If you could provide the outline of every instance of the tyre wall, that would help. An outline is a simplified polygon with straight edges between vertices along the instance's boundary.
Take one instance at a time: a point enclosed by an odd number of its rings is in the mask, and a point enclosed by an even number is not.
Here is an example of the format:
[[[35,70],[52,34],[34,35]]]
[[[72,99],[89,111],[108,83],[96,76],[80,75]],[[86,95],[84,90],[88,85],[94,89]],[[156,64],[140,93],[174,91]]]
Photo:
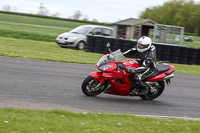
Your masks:
[[[200,48],[196,48],[183,45],[167,44],[161,44],[153,43],[156,48],[156,53],[157,61],[168,61],[172,63],[196,65],[200,65]],[[133,47],[137,45],[137,42],[135,41],[126,40],[122,39],[118,39],[110,37],[95,36],[89,35],[87,38],[87,42],[85,50],[87,52],[92,52],[97,53],[108,54],[109,52],[106,46],[109,42],[111,46],[111,50],[114,51],[120,49],[121,49],[122,52],[124,52]],[[137,58],[137,55],[134,55],[129,58]]]

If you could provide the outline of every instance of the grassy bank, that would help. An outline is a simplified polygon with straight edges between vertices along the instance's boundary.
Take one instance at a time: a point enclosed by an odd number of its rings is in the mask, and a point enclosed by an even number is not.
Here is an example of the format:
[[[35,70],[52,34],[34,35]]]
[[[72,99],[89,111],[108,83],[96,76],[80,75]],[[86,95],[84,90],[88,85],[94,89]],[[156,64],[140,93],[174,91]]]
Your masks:
[[[0,11],[0,14],[11,15],[19,16],[23,16],[35,18],[39,18],[53,20],[58,20],[71,22],[75,22],[88,24],[101,25],[108,26],[112,26],[112,24],[110,24],[98,22],[83,20],[74,19],[66,18],[62,18],[58,17],[48,16],[33,14],[24,13],[16,12],[4,11]]]
[[[0,22],[0,36],[17,38],[26,39],[36,40],[47,41],[54,41],[56,36],[64,32],[70,31],[69,30],[81,25],[92,24],[92,23],[85,21],[81,22],[83,21],[78,22],[78,20],[76,21],[74,20],[73,22],[72,20],[68,21],[64,19],[54,18],[45,18],[45,15],[43,19],[42,16],[32,15],[34,16],[29,16],[25,14],[21,15],[17,13],[16,14],[11,12],[4,13],[0,11],[0,21],[11,22],[21,23],[38,25],[47,26],[51,26],[55,27],[66,28],[66,30],[58,29],[53,29],[41,27],[36,27],[25,25],[7,24]],[[194,36],[194,42],[187,42],[183,41],[183,44],[189,46],[196,47],[200,47],[200,37],[196,36]],[[93,24],[100,25],[104,25],[112,27],[112,25],[107,25],[103,23],[95,23]],[[186,38],[189,35],[185,35]],[[7,14],[7,13],[11,13],[12,14]]]
[[[130,115],[122,114],[114,114],[92,113],[73,113],[65,111],[51,110],[33,110],[11,109],[0,109],[0,132],[3,133],[42,133],[40,132],[49,133],[108,133],[199,133],[200,127],[200,121],[187,120],[177,119],[163,119],[142,117],[138,117]]]
[[[21,39],[8,38],[0,37],[0,56],[18,57],[25,58],[35,59],[46,60],[54,61],[67,62],[75,63],[88,64],[95,64],[102,55],[101,54],[89,53],[82,51],[71,49],[60,48],[55,42],[49,42],[37,41]]]
[[[27,39],[32,40],[47,41],[51,42],[55,42],[55,38],[60,34],[68,31],[70,30],[50,28],[40,27],[31,26],[25,25],[9,24],[1,23],[0,21],[0,36],[16,38]]]
[[[25,16],[9,14],[0,13],[0,21],[4,21],[2,22],[0,22],[0,36],[7,37],[17,38],[34,40],[47,41],[54,42],[56,37],[60,34],[68,31],[78,26],[82,25],[86,25],[88,23],[84,23],[78,22],[68,21],[44,18]],[[39,27],[39,25],[44,26],[58,27],[63,28],[67,28],[65,29],[59,29],[44,27]],[[5,23],[7,22],[11,22],[22,23],[21,25],[12,23]],[[38,25],[38,27],[29,25],[22,25],[24,24],[29,24]]]
[[[61,48],[53,42],[34,41],[32,40],[18,39],[10,38],[0,37],[0,56],[18,57],[25,58],[35,59],[46,60],[54,61],[67,62],[75,63],[88,64],[96,64],[102,55],[102,54],[91,53],[72,49]],[[176,73],[192,74],[196,75],[200,75],[200,65],[191,65],[173,64],[176,68]]]
[[[33,24],[37,25],[52,26],[66,28],[64,27],[68,28],[72,28],[76,27],[80,25],[87,24],[85,23],[78,22],[66,21],[62,20],[58,20],[43,18],[26,16],[16,15],[8,14],[0,13],[0,21],[15,22],[20,23]]]

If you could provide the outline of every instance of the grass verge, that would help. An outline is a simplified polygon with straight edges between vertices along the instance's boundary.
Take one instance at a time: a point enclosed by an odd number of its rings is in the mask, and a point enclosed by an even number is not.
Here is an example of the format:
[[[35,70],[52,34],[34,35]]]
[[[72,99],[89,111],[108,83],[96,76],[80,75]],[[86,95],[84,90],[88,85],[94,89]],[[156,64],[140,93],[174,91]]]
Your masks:
[[[34,40],[17,39],[11,38],[0,37],[0,54],[1,56],[18,57],[33,59],[48,60],[52,61],[67,62],[75,63],[88,64],[95,64],[102,55],[102,54],[89,53],[87,52],[71,49],[61,48],[54,42],[32,41]]]
[[[78,50],[71,49],[61,48],[53,42],[46,42],[29,40],[0,37],[0,56],[18,57],[25,58],[35,59],[46,60],[64,62],[78,63],[85,64],[96,64],[102,55],[102,54],[91,53]],[[187,74],[200,75],[200,65],[191,65],[173,64],[176,68],[176,73],[182,73]]]
[[[14,22],[21,23],[34,24],[39,25],[50,26],[61,27],[72,28],[82,25],[87,23],[75,22],[71,21],[59,20],[44,18],[35,17],[27,16],[16,15],[12,14],[8,14],[0,13],[0,21]]]
[[[0,21],[0,36],[9,37],[25,39],[35,40],[44,41],[49,41],[54,42],[56,37],[60,34],[69,31],[66,29],[60,29],[41,27],[37,27],[25,25],[9,24],[1,23]]]
[[[131,115],[123,114],[115,114],[93,113],[74,113],[65,111],[53,110],[34,110],[12,109],[7,108],[5,109],[0,109],[0,132],[3,133],[52,133],[107,133],[199,133],[200,127],[200,121],[187,120],[179,119],[164,119],[143,117],[139,117]]]

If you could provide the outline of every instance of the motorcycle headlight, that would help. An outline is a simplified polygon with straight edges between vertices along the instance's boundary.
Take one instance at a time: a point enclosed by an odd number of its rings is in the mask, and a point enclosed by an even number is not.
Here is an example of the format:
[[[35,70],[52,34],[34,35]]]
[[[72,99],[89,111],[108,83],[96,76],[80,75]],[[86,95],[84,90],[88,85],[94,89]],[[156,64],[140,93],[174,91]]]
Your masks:
[[[111,65],[102,65],[104,66],[100,66],[99,69],[104,71],[110,68],[110,67],[114,67]]]

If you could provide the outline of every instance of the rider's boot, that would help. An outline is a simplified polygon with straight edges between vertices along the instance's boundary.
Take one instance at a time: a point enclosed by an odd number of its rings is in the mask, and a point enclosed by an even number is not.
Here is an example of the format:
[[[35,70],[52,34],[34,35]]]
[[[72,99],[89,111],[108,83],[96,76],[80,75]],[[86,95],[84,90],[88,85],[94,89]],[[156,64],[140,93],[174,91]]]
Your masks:
[[[137,90],[137,86],[139,86],[139,82],[134,82],[133,86],[131,87],[129,91],[130,93],[130,95],[135,95],[135,93]]]
[[[147,84],[142,81],[135,81],[135,83],[130,90],[130,94],[133,95],[138,95],[139,96],[140,95],[144,95],[148,93],[149,89],[150,88],[146,85]],[[136,86],[139,86],[140,89],[136,89]]]
[[[142,81],[140,81],[141,90],[140,88],[138,95],[144,95],[148,93],[149,92],[149,88],[146,83],[145,83]]]

